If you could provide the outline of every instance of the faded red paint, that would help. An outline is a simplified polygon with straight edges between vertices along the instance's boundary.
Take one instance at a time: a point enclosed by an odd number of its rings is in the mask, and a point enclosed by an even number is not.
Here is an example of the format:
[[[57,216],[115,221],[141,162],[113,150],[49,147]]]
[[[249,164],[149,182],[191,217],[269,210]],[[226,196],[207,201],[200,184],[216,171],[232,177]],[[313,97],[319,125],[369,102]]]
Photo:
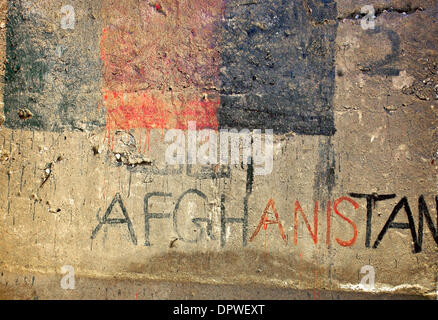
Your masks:
[[[159,95],[154,95],[148,92],[138,93],[108,92],[104,95],[107,106],[113,106],[107,109],[107,125],[109,128],[126,130],[142,128],[151,129],[158,129],[173,128],[187,130],[188,121],[197,121],[197,129],[209,128],[218,129],[218,124],[216,114],[218,107],[219,101],[191,101],[179,105],[179,108],[175,108],[166,104]]]
[[[221,101],[216,90],[220,83],[219,73],[220,55],[215,45],[215,26],[222,14],[222,1],[204,0],[181,4],[177,1],[169,0],[150,6],[148,2],[104,0],[103,7],[106,17],[106,27],[102,30],[101,49],[101,58],[103,62],[103,81],[102,94],[106,111],[106,121],[108,141],[113,130],[145,129],[147,137],[150,129],[187,129],[189,121],[196,121],[198,129],[209,128],[218,129],[217,111]],[[166,15],[158,13],[165,7]]]

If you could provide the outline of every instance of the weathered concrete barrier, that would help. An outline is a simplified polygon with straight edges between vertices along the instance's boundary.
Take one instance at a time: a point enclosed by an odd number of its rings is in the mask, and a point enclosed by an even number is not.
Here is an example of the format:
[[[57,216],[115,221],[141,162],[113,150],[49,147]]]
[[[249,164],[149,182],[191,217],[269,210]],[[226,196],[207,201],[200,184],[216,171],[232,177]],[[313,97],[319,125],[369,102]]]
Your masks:
[[[437,162],[438,55],[436,38],[438,11],[436,1],[289,1],[191,0],[135,1],[40,1],[2,0],[4,80],[2,84],[4,119],[0,131],[0,232],[0,296],[6,298],[138,298],[213,297],[284,298],[290,296],[314,299],[388,297],[436,298],[438,234]],[[220,133],[233,133],[229,144]],[[267,130],[273,130],[272,153]],[[261,286],[271,288],[258,295]],[[272,157],[272,171],[267,164]]]

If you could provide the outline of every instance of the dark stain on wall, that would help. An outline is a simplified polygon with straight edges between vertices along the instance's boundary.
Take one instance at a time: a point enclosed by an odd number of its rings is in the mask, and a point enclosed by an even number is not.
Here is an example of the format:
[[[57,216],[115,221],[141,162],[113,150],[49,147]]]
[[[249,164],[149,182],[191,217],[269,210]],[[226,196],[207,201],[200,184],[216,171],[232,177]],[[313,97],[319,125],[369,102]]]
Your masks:
[[[337,28],[336,16],[337,14],[336,3],[328,0],[308,0],[290,1],[266,0],[243,4],[237,0],[227,0],[225,7],[225,21],[223,25],[221,51],[222,64],[221,69],[221,106],[218,113],[219,125],[225,128],[272,129],[276,133],[283,133],[293,131],[300,134],[329,136],[334,134],[333,98],[335,86],[335,43]]]
[[[101,99],[100,87],[101,67],[99,44],[101,28],[97,18],[99,14],[99,4],[96,0],[85,4],[81,2],[75,3],[75,29],[62,29],[60,20],[66,15],[60,12],[65,3],[57,0],[50,3],[50,8],[38,1],[9,0],[6,52],[7,56],[4,99],[6,120],[5,125],[10,128],[22,128],[47,131],[84,130],[105,126],[103,110],[98,111],[98,104]],[[28,110],[32,116],[25,119],[19,116],[20,110]]]
[[[319,137],[318,150],[318,160],[315,171],[314,182],[314,201],[322,201],[323,208],[325,205],[325,201],[330,200],[332,196],[332,191],[336,184],[336,161],[334,147],[331,140],[331,137]]]
[[[224,18],[210,39],[212,48],[218,48],[221,57],[214,57],[214,61],[220,60],[220,81],[215,88],[220,91],[220,109],[208,115],[218,120],[218,128],[272,129],[278,134],[294,131],[299,134],[332,136],[335,132],[333,109],[333,98],[335,86],[335,43],[337,28],[337,14],[336,3],[332,0],[263,0],[255,2],[244,2],[237,0],[225,0],[224,5]],[[50,2],[50,9],[45,2],[12,0],[9,4],[7,35],[7,61],[5,79],[5,104],[6,126],[10,128],[22,128],[49,131],[75,130],[86,131],[105,126],[105,108],[98,108],[103,101],[101,90],[103,66],[100,49],[102,37],[101,1],[82,1],[75,3],[76,21],[74,29],[61,29],[61,9],[64,4],[59,0]],[[128,108],[128,116],[139,116],[136,111]],[[207,127],[216,121],[207,121]],[[20,114],[32,115],[24,118]]]

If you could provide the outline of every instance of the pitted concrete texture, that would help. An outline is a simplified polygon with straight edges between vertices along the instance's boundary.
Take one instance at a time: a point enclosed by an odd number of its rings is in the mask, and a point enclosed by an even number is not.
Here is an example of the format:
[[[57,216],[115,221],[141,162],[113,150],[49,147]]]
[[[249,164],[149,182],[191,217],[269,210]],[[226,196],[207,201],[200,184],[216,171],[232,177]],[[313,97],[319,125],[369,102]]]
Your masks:
[[[437,180],[438,158],[438,5],[436,1],[335,1],[305,0],[295,1],[175,0],[149,1],[73,0],[69,3],[74,9],[75,28],[62,28],[69,13],[60,9],[68,3],[56,0],[47,1],[1,0],[0,32],[3,106],[0,134],[0,297],[6,299],[210,299],[435,299],[437,290],[438,216]],[[183,130],[186,140],[190,121],[195,121],[198,129],[274,129],[273,170],[268,176],[255,174],[261,163],[203,166],[199,164],[167,165],[165,155],[169,144],[164,138],[171,129]],[[62,266],[73,266],[76,279],[74,291],[61,289]],[[374,6],[375,29],[363,30],[361,8],[366,5]],[[364,266],[373,266],[375,275],[374,289],[361,285]]]

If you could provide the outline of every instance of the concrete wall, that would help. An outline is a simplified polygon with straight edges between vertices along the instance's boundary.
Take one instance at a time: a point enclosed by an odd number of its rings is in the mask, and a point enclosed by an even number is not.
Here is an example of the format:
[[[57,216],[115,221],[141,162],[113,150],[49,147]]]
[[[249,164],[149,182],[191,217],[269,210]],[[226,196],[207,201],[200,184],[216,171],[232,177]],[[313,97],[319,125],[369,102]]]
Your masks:
[[[215,0],[111,1],[10,0],[1,2],[1,58],[5,63],[2,87],[4,122],[0,129],[0,230],[0,297],[5,298],[216,298],[307,298],[314,299],[408,297],[436,298],[437,283],[438,219],[437,180],[438,143],[437,120],[438,100],[438,6],[436,1],[321,1],[317,0],[271,1]],[[167,130],[178,129],[188,134],[189,121],[195,121],[198,129],[274,129],[273,173],[258,176],[259,165],[166,165]],[[367,4],[375,8],[375,29],[362,29],[360,9]],[[60,284],[65,264],[74,267],[76,279],[75,290],[63,290]],[[375,269],[374,290],[361,288],[362,268],[368,265]],[[62,7],[69,4],[74,8],[74,13]]]

